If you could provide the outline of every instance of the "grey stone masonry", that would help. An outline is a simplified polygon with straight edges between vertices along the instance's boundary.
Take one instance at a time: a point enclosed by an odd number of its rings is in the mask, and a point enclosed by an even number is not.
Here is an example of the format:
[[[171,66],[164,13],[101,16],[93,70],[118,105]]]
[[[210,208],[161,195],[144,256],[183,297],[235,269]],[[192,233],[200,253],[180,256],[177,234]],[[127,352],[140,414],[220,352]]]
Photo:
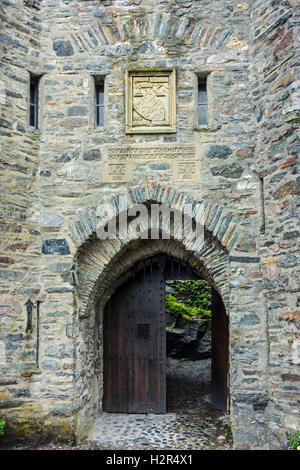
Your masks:
[[[211,1],[116,0],[56,1],[5,0],[0,6],[0,177],[1,188],[0,239],[0,417],[6,420],[6,437],[50,438],[83,440],[94,421],[101,419],[103,387],[103,308],[117,285],[135,263],[162,252],[185,262],[220,293],[229,318],[230,374],[230,419],[235,449],[284,449],[287,433],[299,431],[300,296],[299,287],[299,145],[297,135],[299,120],[299,72],[296,59],[300,14],[297,0]],[[131,229],[125,242],[121,237],[104,240],[97,238],[97,227],[105,228],[111,221],[119,220],[123,210],[119,201],[119,196],[127,196],[127,211],[137,205],[166,204],[181,214],[187,206],[193,219],[204,227],[204,239],[195,246],[187,234],[164,240],[137,240]],[[165,105],[142,122],[151,132],[128,132],[129,72],[149,74],[150,85],[173,73],[175,84],[175,109],[160,96],[168,96],[171,79],[158,94]],[[205,77],[207,86],[207,126],[198,125],[198,79]],[[38,78],[38,124],[35,130],[29,124],[30,100],[30,78]],[[95,85],[104,80],[103,126],[97,125]],[[172,132],[156,131],[154,122],[166,122],[176,115]],[[27,330],[28,316],[25,304],[30,297],[32,303],[32,332]]]

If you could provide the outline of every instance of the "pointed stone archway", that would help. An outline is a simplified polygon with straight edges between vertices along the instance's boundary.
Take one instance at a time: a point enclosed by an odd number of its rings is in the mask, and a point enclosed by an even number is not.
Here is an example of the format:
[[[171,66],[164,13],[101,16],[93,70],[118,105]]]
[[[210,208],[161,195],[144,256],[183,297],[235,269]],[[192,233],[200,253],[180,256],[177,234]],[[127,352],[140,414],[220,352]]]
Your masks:
[[[137,240],[135,235],[129,233],[129,239],[125,242],[119,238],[111,240],[101,240],[97,238],[96,231],[100,219],[104,226],[114,217],[118,216],[117,198],[113,198],[101,207],[101,216],[95,207],[81,212],[78,218],[70,228],[74,242],[77,246],[77,254],[74,273],[76,285],[75,301],[76,305],[76,322],[79,333],[76,340],[76,382],[77,386],[76,403],[78,410],[78,429],[84,429],[102,409],[103,371],[102,344],[103,308],[118,284],[118,280],[124,276],[135,263],[158,253],[166,253],[190,266],[203,278],[207,279],[221,296],[225,305],[229,303],[228,262],[228,254],[227,245],[232,246],[237,237],[232,217],[225,214],[222,208],[211,206],[204,201],[195,201],[188,196],[171,188],[158,185],[129,189],[127,193],[128,207],[149,202],[169,205],[172,209],[182,211],[187,202],[191,210],[191,217],[205,226],[205,242],[196,249],[191,250],[191,241],[186,237],[176,241],[170,233],[170,240]]]
[[[188,237],[178,240],[187,252],[182,255],[189,263],[193,263],[194,268],[202,271],[209,275],[213,284],[224,300],[225,306],[228,302],[228,274],[225,260],[238,238],[238,231],[232,215],[228,214],[222,206],[212,205],[203,200],[196,200],[184,193],[180,192],[173,188],[154,184],[129,189],[122,194],[128,200],[128,209],[138,204],[145,204],[149,201],[159,204],[167,204],[172,210],[183,211],[184,206],[188,204],[191,209],[190,216],[196,221],[203,225],[206,235],[205,242],[195,250],[190,248],[191,242]],[[108,264],[116,262],[125,245],[123,240],[117,237],[113,240],[99,240],[95,234],[100,223],[104,226],[112,219],[118,216],[120,209],[118,205],[118,197],[113,197],[99,207],[95,205],[79,212],[78,216],[69,226],[70,234],[77,251],[76,259],[78,282],[81,290],[77,289],[80,311],[80,315],[84,316],[89,304],[93,290],[98,287],[100,277],[108,279],[108,284],[112,283],[110,277],[106,275]],[[134,234],[129,234],[129,242],[135,240]],[[98,253],[97,257],[94,253]]]
[[[245,414],[247,422],[253,419],[253,400],[265,400],[265,390],[249,393],[243,387],[239,375],[241,370],[251,369],[257,357],[257,342],[250,346],[251,352],[243,342],[239,343],[240,334],[244,334],[243,323],[247,326],[248,312],[243,313],[244,286],[248,286],[246,277],[239,276],[240,271],[246,273],[249,262],[257,264],[257,259],[246,259],[246,268],[237,266],[239,262],[243,264],[244,258],[236,256],[235,247],[243,235],[243,229],[226,209],[220,206],[214,206],[203,200],[198,201],[172,188],[154,184],[126,190],[123,194],[127,196],[128,208],[133,207],[137,204],[167,204],[172,209],[183,212],[185,204],[189,204],[191,218],[204,226],[204,241],[195,248],[189,238],[182,237],[177,239],[170,232],[170,239],[146,240],[137,239],[136,234],[129,232],[126,242],[117,236],[113,239],[102,240],[97,237],[96,231],[100,222],[103,227],[120,214],[117,197],[112,197],[98,209],[95,204],[80,212],[70,226],[70,232],[76,252],[74,267],[75,290],[75,305],[73,327],[77,332],[74,336],[75,360],[75,388],[74,405],[77,412],[75,430],[78,439],[86,435],[88,428],[102,410],[103,386],[103,312],[105,304],[133,265],[142,260],[159,253],[165,253],[183,262],[211,284],[222,300],[229,318],[230,368],[233,372],[230,378],[231,402],[231,419],[235,436],[244,432],[244,426],[240,427],[237,419],[240,399],[247,410]],[[259,297],[252,302],[257,304],[256,313],[261,311]],[[251,355],[251,361],[245,365],[244,352]],[[264,338],[265,332],[257,327],[257,334]],[[258,367],[265,367],[261,361]]]

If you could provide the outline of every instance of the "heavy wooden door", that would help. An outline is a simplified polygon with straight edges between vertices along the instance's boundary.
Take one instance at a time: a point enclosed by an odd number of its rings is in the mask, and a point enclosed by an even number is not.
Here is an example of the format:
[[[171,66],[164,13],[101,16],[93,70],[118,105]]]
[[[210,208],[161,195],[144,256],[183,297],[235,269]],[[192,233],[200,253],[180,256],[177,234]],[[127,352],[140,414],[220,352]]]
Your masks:
[[[220,296],[213,288],[212,290],[212,402],[213,406],[224,411],[229,411],[229,395],[228,391],[229,375],[229,335],[228,330],[229,324],[224,305]]]
[[[103,410],[109,412],[140,413],[166,413],[166,366],[165,321],[165,281],[162,273],[158,266],[152,265],[135,274],[135,278],[128,281],[121,286],[107,303],[104,314],[104,389]]]

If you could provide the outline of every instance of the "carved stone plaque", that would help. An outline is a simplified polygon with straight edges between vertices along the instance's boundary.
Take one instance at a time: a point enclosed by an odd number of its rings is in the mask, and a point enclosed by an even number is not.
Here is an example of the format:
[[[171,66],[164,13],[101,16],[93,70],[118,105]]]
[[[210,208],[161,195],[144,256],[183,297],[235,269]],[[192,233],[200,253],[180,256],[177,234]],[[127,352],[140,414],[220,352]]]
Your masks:
[[[131,173],[130,164],[127,162],[122,163],[120,162],[109,163],[105,162],[103,166],[103,181],[112,183],[127,182],[129,181],[131,177]]]
[[[127,71],[126,101],[126,133],[172,133],[176,132],[176,104],[175,81],[175,70],[154,70],[150,71]]]
[[[176,181],[200,181],[200,166],[199,161],[177,161],[179,162],[174,162],[174,177]]]
[[[102,147],[103,156],[105,161],[111,163],[118,163],[128,161],[183,161],[187,160],[189,161],[198,159],[199,151],[195,145],[191,144],[172,143],[164,144],[160,144],[152,145],[154,144],[141,143],[143,144],[121,145],[106,145]]]
[[[196,181],[200,182],[200,173],[199,150],[197,145],[176,143],[160,144],[155,145],[143,143],[144,144],[122,145],[105,145],[101,148],[104,161],[103,172],[103,181],[110,183],[118,183],[130,181],[132,176],[131,172],[136,163],[154,163],[168,162],[171,164],[173,176],[175,181]]]

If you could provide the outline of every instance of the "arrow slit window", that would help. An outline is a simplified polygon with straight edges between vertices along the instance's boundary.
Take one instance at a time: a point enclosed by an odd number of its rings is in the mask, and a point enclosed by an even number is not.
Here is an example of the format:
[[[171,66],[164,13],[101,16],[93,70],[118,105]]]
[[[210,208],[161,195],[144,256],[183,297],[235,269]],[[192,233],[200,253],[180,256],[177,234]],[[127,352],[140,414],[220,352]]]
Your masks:
[[[29,126],[34,129],[38,129],[38,113],[39,91],[39,77],[32,75],[30,75],[30,98],[29,119]]]
[[[96,79],[95,82],[95,115],[96,113],[95,119],[96,129],[103,129],[104,127],[104,79],[102,78],[100,79]]]
[[[208,125],[207,110],[207,81],[206,77],[204,78],[200,78],[199,76],[198,81],[198,125],[201,127],[205,127]]]

